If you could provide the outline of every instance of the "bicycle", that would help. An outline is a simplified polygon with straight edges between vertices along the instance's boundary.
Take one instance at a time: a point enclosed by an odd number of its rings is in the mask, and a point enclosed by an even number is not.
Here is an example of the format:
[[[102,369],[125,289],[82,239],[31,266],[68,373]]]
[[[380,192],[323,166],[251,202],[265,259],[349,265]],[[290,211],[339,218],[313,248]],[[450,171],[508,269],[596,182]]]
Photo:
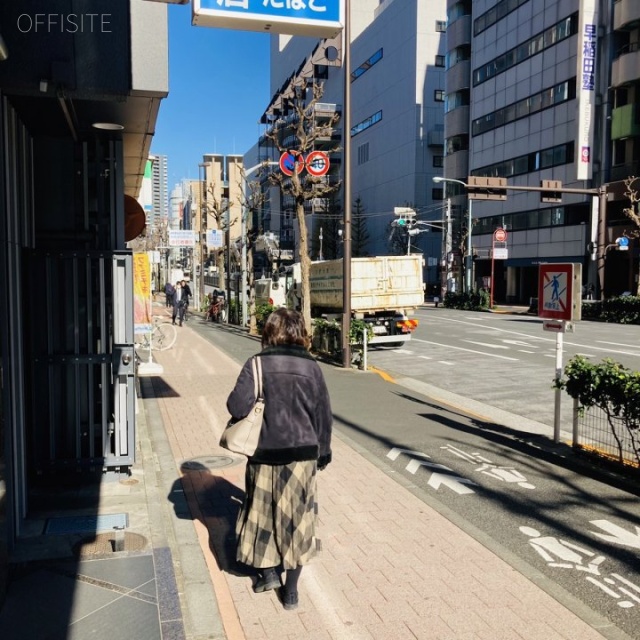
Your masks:
[[[164,322],[160,322],[159,317],[154,317],[154,326],[151,333],[151,340],[149,340],[149,333],[142,334],[142,340],[137,346],[144,349],[149,349],[159,351],[170,349],[175,344],[177,337],[177,331],[174,325]]]

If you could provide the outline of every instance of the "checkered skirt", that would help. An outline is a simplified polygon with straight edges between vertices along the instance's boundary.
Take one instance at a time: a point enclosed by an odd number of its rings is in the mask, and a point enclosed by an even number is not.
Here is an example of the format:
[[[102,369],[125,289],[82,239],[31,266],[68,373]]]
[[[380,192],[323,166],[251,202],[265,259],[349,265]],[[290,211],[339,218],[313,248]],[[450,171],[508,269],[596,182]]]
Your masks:
[[[237,520],[236,533],[238,538],[237,561],[256,568],[264,568],[282,565],[285,570],[294,569],[299,565],[305,565],[316,553],[315,527],[316,523],[316,461],[299,461],[284,465],[246,464],[246,496]]]

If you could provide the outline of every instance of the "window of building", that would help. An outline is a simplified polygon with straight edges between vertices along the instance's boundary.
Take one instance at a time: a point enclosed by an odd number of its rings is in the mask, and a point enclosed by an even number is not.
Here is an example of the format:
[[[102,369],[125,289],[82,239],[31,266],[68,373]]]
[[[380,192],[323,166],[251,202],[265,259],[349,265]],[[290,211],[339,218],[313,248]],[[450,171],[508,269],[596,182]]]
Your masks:
[[[373,66],[383,58],[383,49],[381,48],[351,73],[351,82],[353,82],[369,70]]]
[[[314,67],[314,79],[319,80],[324,80],[328,79],[329,73],[328,71],[329,69],[328,65],[320,65],[316,64]]]
[[[435,60],[435,66],[438,67],[445,67],[446,61],[446,57],[443,55],[436,55]]]
[[[444,198],[444,192],[443,188],[432,188],[432,200],[437,201],[442,201]]]
[[[444,156],[440,155],[434,155],[433,157],[432,166],[438,168],[443,167],[444,165]]]
[[[445,98],[445,91],[443,90],[435,90],[434,93],[434,101],[439,102],[444,102]]]
[[[448,69],[454,66],[459,62],[469,60],[471,57],[471,49],[470,45],[466,44],[457,47],[448,52],[446,56],[446,68]]]
[[[358,152],[357,150],[358,158],[358,165],[361,165],[369,161],[369,142],[366,142],[358,147]]]
[[[471,15],[472,11],[471,4],[471,0],[461,0],[463,1],[457,2],[450,7],[447,12],[447,20],[448,24],[451,24],[460,18],[469,15]]]
[[[351,136],[353,137],[377,123],[382,120],[382,109],[354,126],[351,129]]]
[[[470,103],[470,93],[468,89],[463,89],[463,90],[455,92],[446,96],[445,103],[445,114],[459,107],[464,106],[468,106]]]
[[[495,24],[500,20],[530,0],[502,0],[478,17],[474,22],[474,35],[477,35],[491,26]]]
[[[447,22],[445,21],[436,21],[436,32],[446,32],[447,26]]]
[[[577,33],[578,23],[578,13],[576,12],[544,31],[534,36],[527,41],[504,53],[473,71],[473,85],[477,86],[538,53]]]
[[[521,175],[546,168],[572,163],[574,160],[574,141],[570,142],[542,150],[532,152],[528,154],[505,160],[498,163],[473,170],[472,175],[499,177],[509,177]]]
[[[445,140],[445,155],[450,155],[459,151],[468,150],[468,136],[465,134],[450,137]],[[485,173],[480,175],[486,175]]]

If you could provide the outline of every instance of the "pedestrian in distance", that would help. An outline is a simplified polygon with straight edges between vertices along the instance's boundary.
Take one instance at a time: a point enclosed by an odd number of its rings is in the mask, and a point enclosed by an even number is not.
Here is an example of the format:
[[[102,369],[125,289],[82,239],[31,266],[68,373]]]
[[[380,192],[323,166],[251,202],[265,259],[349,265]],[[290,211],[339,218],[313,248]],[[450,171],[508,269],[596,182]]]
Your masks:
[[[166,308],[173,306],[173,296],[175,292],[175,287],[169,282],[167,282],[164,289],[165,293],[165,302]]]
[[[321,369],[309,352],[310,341],[301,313],[281,307],[268,316],[262,335],[262,350],[258,355],[262,365],[262,383],[265,406],[262,428],[256,452],[247,461],[245,477],[245,496],[236,526],[238,541],[236,560],[253,568],[259,573],[253,589],[258,593],[278,588],[278,595],[285,609],[292,610],[298,607],[298,582],[303,566],[309,562],[317,551],[316,526],[316,471],[324,469],[331,460],[332,412],[327,388]],[[247,416],[256,401],[251,358],[245,364],[227,401],[227,408],[234,421]],[[283,587],[279,576],[283,571],[286,576]]]
[[[173,309],[172,318],[172,322],[175,326],[177,318],[179,326],[182,326],[185,308],[185,301],[186,297],[184,293],[180,282],[178,281],[175,286],[175,290],[172,299]]]
[[[187,313],[191,296],[192,298],[192,292],[189,285],[186,280],[183,279],[181,282],[182,289],[184,302],[184,311],[183,318],[185,322],[187,319]]]
[[[595,291],[595,287],[593,283],[589,283],[588,287],[587,288],[587,300],[593,300],[594,298]]]

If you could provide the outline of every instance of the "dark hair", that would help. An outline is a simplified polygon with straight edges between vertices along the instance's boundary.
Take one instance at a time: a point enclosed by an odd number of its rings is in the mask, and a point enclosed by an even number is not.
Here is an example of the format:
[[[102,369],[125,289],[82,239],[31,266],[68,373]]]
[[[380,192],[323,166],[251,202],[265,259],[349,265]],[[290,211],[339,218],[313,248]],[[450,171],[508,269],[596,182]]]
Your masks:
[[[281,307],[270,314],[267,319],[262,334],[262,346],[297,345],[309,348],[310,341],[302,315],[297,311]]]

